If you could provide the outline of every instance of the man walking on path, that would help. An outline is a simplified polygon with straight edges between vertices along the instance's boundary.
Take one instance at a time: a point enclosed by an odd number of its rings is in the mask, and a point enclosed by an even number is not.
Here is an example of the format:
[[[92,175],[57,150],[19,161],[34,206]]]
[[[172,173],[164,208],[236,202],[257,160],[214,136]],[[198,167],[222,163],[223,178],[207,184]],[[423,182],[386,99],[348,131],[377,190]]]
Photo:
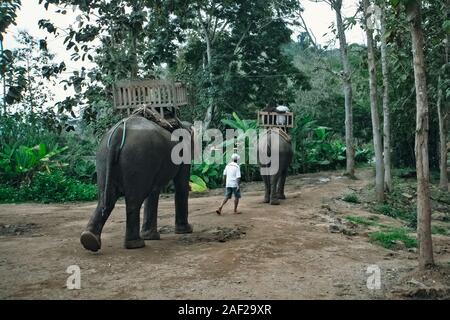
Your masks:
[[[242,213],[237,210],[239,202],[241,196],[240,191],[240,180],[241,176],[240,167],[238,163],[239,159],[240,158],[238,154],[233,154],[231,157],[231,161],[225,168],[223,174],[223,179],[225,183],[225,198],[222,203],[220,207],[215,211],[219,216],[222,212],[222,208],[228,201],[232,196],[233,193],[235,198],[234,205],[234,213],[238,214]]]

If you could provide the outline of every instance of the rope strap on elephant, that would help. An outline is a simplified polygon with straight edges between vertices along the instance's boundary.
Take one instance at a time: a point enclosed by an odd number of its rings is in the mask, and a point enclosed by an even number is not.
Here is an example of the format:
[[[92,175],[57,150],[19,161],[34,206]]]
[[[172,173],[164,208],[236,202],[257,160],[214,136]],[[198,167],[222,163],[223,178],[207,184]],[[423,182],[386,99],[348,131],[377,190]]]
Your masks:
[[[121,125],[123,125],[122,138],[120,146],[120,151],[123,147],[125,142],[126,132],[126,123],[129,118],[127,118],[122,120],[114,126],[108,138],[107,147],[110,148],[111,148],[111,141],[114,134]]]
[[[163,128],[171,132],[179,128],[182,128],[182,124],[177,117],[166,119],[162,118],[160,114],[149,107],[144,106],[137,109],[127,118],[123,119],[114,126],[108,138],[107,147],[111,149],[111,141],[115,133],[119,127],[123,125],[122,138],[119,150],[123,148],[126,138],[126,131],[127,121],[134,118],[139,117],[143,117],[148,120],[153,122]]]
[[[172,133],[175,129],[181,128],[182,126],[179,120],[175,115],[171,115],[171,117],[167,119],[163,118],[159,113],[151,108],[146,106],[141,106],[143,107],[138,108],[134,111],[130,117],[137,116],[141,116],[155,123],[161,127]]]

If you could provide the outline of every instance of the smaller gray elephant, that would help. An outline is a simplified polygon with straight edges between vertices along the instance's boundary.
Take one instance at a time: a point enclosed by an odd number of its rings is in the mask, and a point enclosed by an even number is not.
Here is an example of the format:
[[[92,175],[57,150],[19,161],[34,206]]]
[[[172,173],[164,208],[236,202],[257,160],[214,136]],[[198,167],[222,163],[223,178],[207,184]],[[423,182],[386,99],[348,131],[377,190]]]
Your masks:
[[[270,175],[264,174],[263,169],[267,169],[272,164],[266,164],[264,165],[259,161],[261,169],[261,175],[263,179],[265,187],[265,191],[264,202],[274,205],[280,205],[280,199],[286,199],[284,191],[285,183],[288,172],[288,169],[293,157],[293,151],[289,136],[280,129],[271,129],[267,131],[268,132],[260,137],[258,145],[258,155],[266,154],[270,157],[277,151],[279,158],[279,164],[278,171]],[[271,145],[272,138],[278,138],[279,140],[278,148]]]

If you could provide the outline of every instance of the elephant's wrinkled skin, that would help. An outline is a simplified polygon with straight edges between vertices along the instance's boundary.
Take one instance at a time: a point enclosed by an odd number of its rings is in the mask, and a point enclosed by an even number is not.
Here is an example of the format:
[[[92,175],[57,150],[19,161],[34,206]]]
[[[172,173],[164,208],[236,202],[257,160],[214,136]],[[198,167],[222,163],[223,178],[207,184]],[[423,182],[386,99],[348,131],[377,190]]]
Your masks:
[[[99,197],[97,207],[80,239],[83,246],[88,250],[97,251],[101,248],[101,234],[103,227],[115,205],[118,197],[124,195],[126,204],[126,223],[125,248],[132,249],[146,246],[144,240],[159,240],[159,234],[157,230],[157,212],[160,189],[173,179],[175,190],[175,233],[191,233],[192,229],[188,222],[188,206],[190,163],[186,164],[175,165],[171,160],[171,150],[178,142],[171,141],[171,133],[152,122],[142,117],[134,117],[127,120],[125,142],[120,150],[124,125],[120,125],[111,137],[112,129],[105,135],[98,148],[96,157]],[[144,201],[144,220],[140,234],[140,209]],[[108,139],[111,135],[110,147],[108,147]]]
[[[280,199],[285,199],[284,188],[289,166],[293,157],[293,152],[291,143],[284,137],[275,130],[270,130],[268,134],[263,135],[259,140],[258,147],[258,154],[267,154],[270,156],[274,154],[274,152],[278,152],[279,156],[279,167],[277,173],[270,175],[264,175],[261,170],[261,174],[265,185],[265,191],[264,202],[274,205],[280,204]],[[271,146],[270,139],[270,135],[276,135],[279,139],[278,151],[274,146]],[[272,164],[264,165],[260,164],[261,169],[271,165]]]

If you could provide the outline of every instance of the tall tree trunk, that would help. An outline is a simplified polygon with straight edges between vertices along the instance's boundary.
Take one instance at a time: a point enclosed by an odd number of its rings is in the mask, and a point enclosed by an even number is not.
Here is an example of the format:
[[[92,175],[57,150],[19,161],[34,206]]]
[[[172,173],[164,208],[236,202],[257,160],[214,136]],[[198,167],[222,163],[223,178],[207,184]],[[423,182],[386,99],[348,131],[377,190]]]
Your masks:
[[[2,72],[3,98],[3,115],[6,115],[7,111],[6,102],[6,75],[5,66],[1,66],[2,68],[1,72]],[[3,35],[0,35],[0,50],[1,58],[4,64],[3,53]]]
[[[131,78],[133,79],[137,79],[138,74],[137,47],[137,42],[136,35],[133,30],[130,32],[131,38],[131,47],[132,51],[131,55],[132,61],[131,70]]]
[[[211,41],[208,30],[204,27],[204,32],[206,43],[207,49],[206,47],[207,61],[207,69],[210,85],[210,91],[213,89],[212,75],[211,64],[212,59],[211,48]],[[214,114],[214,104],[213,95],[211,91],[209,97],[209,104],[205,115],[204,122],[203,126],[204,125],[203,129],[206,130],[209,126],[213,118]]]
[[[419,268],[423,270],[434,264],[431,231],[431,209],[429,185],[429,169],[428,146],[428,134],[429,128],[427,91],[424,54],[423,50],[424,44],[424,40],[421,19],[421,0],[414,0],[407,5],[407,18],[409,23],[412,40],[412,45],[416,94],[416,135],[415,148],[416,160],[417,182],[417,217],[418,221],[417,225],[417,229],[419,244]]]
[[[354,155],[353,134],[352,98],[352,91],[351,70],[348,55],[348,48],[342,16],[341,10],[342,8],[342,0],[336,0],[332,2],[332,6],[335,11],[336,17],[336,25],[337,27],[340,46],[341,61],[343,66],[343,76],[342,76],[345,100],[345,129],[346,151],[346,174],[351,177],[354,177],[355,173],[354,165],[355,165]]]
[[[448,158],[447,143],[448,121],[448,105],[443,105],[442,75],[439,75],[438,84],[438,98],[437,102],[439,125],[439,132],[440,142],[439,146],[440,154],[440,177],[439,188],[443,191],[448,191],[448,183],[447,162]]]
[[[28,57],[27,60],[27,87],[29,94],[29,101],[30,107],[31,121],[33,125],[34,123],[34,112],[35,114],[34,105],[34,98],[32,86],[32,81],[30,73],[30,63]]]
[[[138,59],[137,44],[138,32],[140,32],[135,29],[134,25],[130,30],[129,35],[131,38],[131,61],[132,59],[130,74],[131,72],[131,79],[137,79],[139,70]],[[132,9],[133,13],[137,14],[142,8],[142,3],[138,1],[133,5]],[[142,28],[140,31],[142,32]]]
[[[376,162],[376,176],[375,183],[376,197],[377,201],[384,201],[384,172],[382,143],[378,110],[377,82],[376,73],[376,69],[374,48],[373,31],[369,26],[368,21],[369,17],[367,13],[367,10],[369,6],[369,0],[363,0],[365,20],[365,27],[367,36],[368,58],[369,77],[370,95],[370,101],[374,147]]]
[[[385,191],[389,192],[392,191],[391,157],[391,149],[390,142],[391,138],[390,133],[390,115],[389,82],[389,75],[387,55],[386,31],[385,10],[386,10],[384,2],[382,2],[381,13],[381,59],[382,65],[383,87],[383,129],[384,159],[384,181]]]
[[[448,182],[447,163],[448,159],[447,144],[447,137],[449,121],[450,112],[448,99],[443,97],[442,76],[440,73],[438,81],[438,99],[437,104],[439,121],[440,151],[440,179],[439,188],[444,191],[449,191],[448,186]],[[448,35],[445,40],[445,50],[444,59],[445,67],[449,62],[449,44],[450,38]]]

